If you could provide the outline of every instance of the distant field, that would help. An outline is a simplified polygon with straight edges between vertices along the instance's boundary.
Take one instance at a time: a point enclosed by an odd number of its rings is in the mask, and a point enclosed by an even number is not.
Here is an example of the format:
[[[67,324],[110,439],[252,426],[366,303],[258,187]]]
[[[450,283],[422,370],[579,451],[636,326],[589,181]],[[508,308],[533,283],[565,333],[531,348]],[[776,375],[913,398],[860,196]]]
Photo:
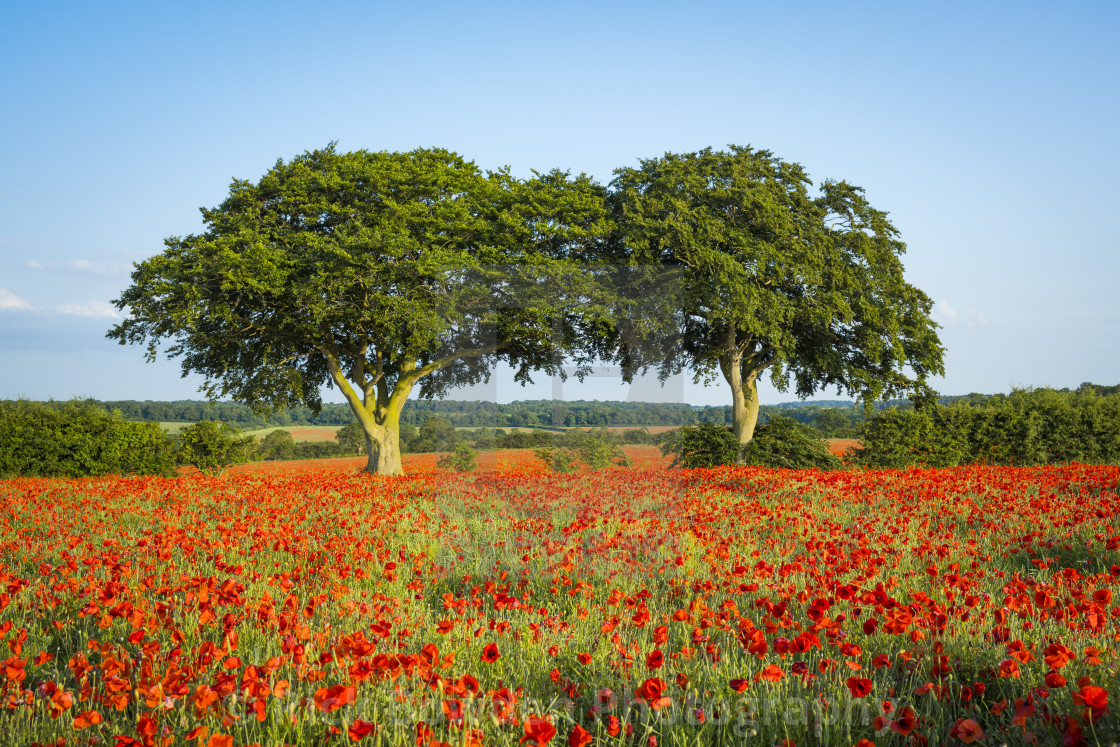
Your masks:
[[[340,472],[352,473],[363,469],[367,462],[367,457],[361,456],[323,459],[245,463],[231,468],[229,475],[252,474],[287,475]],[[511,449],[480,452],[477,457],[477,465],[480,472],[539,474],[548,472],[543,463],[531,449]],[[645,445],[625,445],[622,450],[634,461],[634,466],[641,469],[666,469],[672,459],[661,455],[658,447]],[[447,470],[435,466],[442,453],[402,454],[402,463],[406,474],[447,474]]]
[[[598,431],[601,426],[560,426],[543,425],[536,427],[480,426],[457,426],[456,431],[474,431],[485,427],[492,430],[501,429],[507,433],[518,432],[531,432],[539,430],[549,432],[583,430],[588,431]],[[608,426],[606,430],[619,433],[629,430],[646,428],[651,434],[657,434],[678,428],[680,426],[672,425],[638,426],[628,425],[626,426]]]
[[[606,430],[616,433],[621,433],[627,430],[638,429],[645,429],[654,435],[669,431],[674,430],[680,427],[675,425],[666,425],[644,426],[626,425],[628,426],[608,426]],[[599,426],[577,426],[579,427],[565,428],[565,430],[576,430],[595,431],[599,430]]]
[[[335,433],[343,426],[302,426],[275,427],[245,431],[246,434],[255,436],[258,440],[274,430],[286,430],[291,433],[295,442],[319,442],[334,441]],[[840,456],[849,449],[863,445],[858,439],[828,439],[830,452]],[[645,428],[652,434],[659,434],[676,429],[680,426],[618,426],[608,427],[607,430],[618,433],[634,428]],[[160,422],[161,428],[173,436],[190,423],[172,422]],[[503,428],[507,433],[516,432],[531,432],[539,429],[531,428],[508,428]],[[476,427],[457,427],[458,431],[475,431],[483,426]],[[560,429],[566,431],[580,430],[580,426]],[[594,431],[599,427],[582,427],[583,430]],[[546,432],[556,432],[552,428],[544,428]]]
[[[343,426],[281,426],[242,431],[246,435],[252,435],[259,439],[271,432],[277,430],[285,430],[291,433],[295,442],[315,442],[334,441],[335,433]],[[167,433],[171,435],[176,435],[184,428],[194,423],[176,422],[159,422],[160,427]]]
[[[344,426],[333,425],[329,426],[311,426],[302,425],[298,426],[291,426],[275,427],[253,430],[244,432],[245,435],[252,435],[260,439],[269,433],[278,430],[284,430],[290,432],[295,442],[319,442],[334,441],[336,432]]]
[[[829,451],[836,456],[843,456],[849,449],[859,448],[863,446],[863,442],[858,439],[843,439],[834,438],[827,439]]]

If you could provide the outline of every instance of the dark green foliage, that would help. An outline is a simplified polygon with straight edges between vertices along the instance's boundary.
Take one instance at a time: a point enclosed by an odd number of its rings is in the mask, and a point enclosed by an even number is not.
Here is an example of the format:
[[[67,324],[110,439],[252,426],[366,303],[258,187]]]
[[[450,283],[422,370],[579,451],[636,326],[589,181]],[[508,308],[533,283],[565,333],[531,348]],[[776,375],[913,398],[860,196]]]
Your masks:
[[[661,446],[662,455],[674,454],[674,460],[671,466],[689,469],[735,464],[739,445],[737,438],[729,428],[705,422],[695,426],[683,427],[665,434]]]
[[[547,468],[554,472],[561,474],[570,474],[575,472],[578,467],[577,458],[573,451],[569,449],[563,449],[544,448],[535,450],[535,456],[545,463]]]
[[[257,444],[254,436],[240,436],[236,428],[227,423],[219,423],[212,421],[201,421],[180,431],[178,439],[180,443],[175,455],[180,464],[193,466],[207,474],[219,476],[233,465],[252,460]]]
[[[968,432],[971,419],[968,409],[937,406],[931,410],[894,409],[881,412],[866,423],[862,436],[863,446],[850,454],[849,461],[861,466],[881,468],[904,468],[912,466],[935,467],[954,466],[968,461]]]
[[[499,430],[495,443],[495,449],[508,449],[539,448],[551,446],[557,437],[553,434],[545,431],[537,430],[529,432],[517,431],[506,434]]]
[[[610,295],[587,270],[592,248],[610,233],[604,188],[589,178],[553,171],[518,181],[506,171],[484,173],[473,163],[443,149],[418,149],[408,153],[338,152],[333,145],[278,163],[258,181],[236,180],[220,206],[203,211],[204,233],[167,238],[164,251],[135,265],[131,284],[114,303],[131,313],[108,333],[123,344],[142,344],[153,361],[165,343],[167,356],[180,359],[183,370],[203,376],[203,390],[214,399],[226,395],[262,411],[278,411],[300,403],[318,412],[324,385],[339,389],[365,432],[371,473],[400,474],[399,416],[410,395],[440,396],[451,388],[485,381],[499,360],[514,368],[516,381],[527,382],[536,371],[565,376],[560,362],[574,359],[582,372],[589,365],[578,342],[608,311],[600,295]]]
[[[454,451],[441,457],[437,462],[437,467],[448,469],[453,471],[462,472],[474,471],[477,467],[476,462],[476,452],[466,442],[461,442],[456,446]]]
[[[841,461],[828,451],[827,444],[818,431],[791,418],[778,416],[757,427],[754,438],[747,444],[743,454],[743,464],[777,468],[800,469],[835,469],[841,467]]]
[[[1074,392],[1045,389],[1013,391],[1009,396],[986,398],[979,407],[960,403],[949,407],[939,405],[927,410],[890,410],[879,413],[865,424],[862,436],[864,447],[852,454],[852,461],[860,466],[887,468],[919,467],[945,467],[972,463],[1018,465],[1071,463],[1120,463],[1120,396],[1098,396],[1094,389],[1083,387]]]
[[[699,422],[731,424],[733,409],[729,406],[694,407],[683,403],[648,403],[638,402],[533,400],[502,404],[483,401],[439,400],[417,399],[406,402],[401,414],[402,441],[405,425],[420,426],[430,417],[444,418],[458,428],[506,428],[514,426],[511,419],[521,422],[535,419],[538,427],[550,428],[690,425]],[[125,418],[132,421],[189,423],[204,420],[229,422],[244,430],[301,425],[345,425],[355,422],[353,410],[346,404],[324,403],[317,417],[309,408],[298,406],[267,415],[255,415],[248,406],[230,402],[180,401],[155,402],[110,401],[96,403],[107,409],[119,409]],[[865,419],[864,409],[849,401],[795,401],[760,407],[760,423],[773,415],[786,415],[825,431],[840,424],[838,416],[845,418],[852,428],[858,428]],[[957,397],[943,397],[938,401],[945,405],[962,400],[977,406],[1006,399],[1007,395],[970,394]],[[874,403],[874,409],[887,409],[892,406],[910,407],[907,399]],[[854,432],[843,433],[842,427],[834,434],[838,437],[857,437]],[[1112,388],[1099,387],[1103,392]]]
[[[566,435],[559,447],[539,449],[534,453],[553,471],[563,473],[573,472],[581,464],[592,470],[598,470],[611,466],[629,467],[631,462],[612,435],[604,430],[598,433],[580,430]]]
[[[406,450],[412,452],[435,452],[450,451],[454,449],[459,440],[455,428],[449,420],[437,417],[429,417],[419,429],[418,435],[416,440],[406,444]]]
[[[259,449],[265,459],[274,459],[279,460],[292,459],[297,447],[290,431],[279,429],[266,434],[261,440]]]
[[[496,443],[497,435],[495,431],[489,428],[483,428],[475,429],[471,434],[470,438],[473,440],[474,448],[481,450],[487,450],[494,449]]]
[[[172,442],[155,423],[134,423],[125,421],[118,412],[107,410],[90,401],[74,400],[60,403],[20,401],[0,402],[0,477],[29,476],[56,476],[77,477],[110,474],[167,474],[173,472],[176,464],[172,455]]]
[[[619,239],[609,245],[619,264],[629,263],[634,281],[622,288],[625,299],[659,299],[662,306],[649,308],[638,330],[622,329],[600,346],[600,356],[618,361],[627,373],[654,366],[662,377],[686,368],[705,381],[721,375],[731,387],[734,406],[732,424],[740,444],[750,441],[758,410],[757,381],[766,374],[783,391],[792,383],[799,397],[835,387],[870,403],[885,396],[906,396],[925,401],[935,396],[926,379],[943,371],[942,348],[930,315],[932,299],[904,279],[901,256],[906,248],[885,212],[872,208],[860,188],[841,181],[823,180],[815,197],[809,194],[810,178],[800,164],[784,161],[768,151],[731,145],[727,151],[704,150],[641,161],[640,167],[616,169],[610,201]],[[665,271],[680,272],[676,293],[665,292]],[[658,344],[634,345],[630,337],[658,339]],[[654,266],[663,271],[651,277],[637,270]]]
[[[813,418],[810,424],[825,437],[836,437],[840,438],[853,437],[856,433],[853,424],[854,409],[824,408]]]
[[[802,469],[834,469],[841,466],[841,461],[828,452],[826,443],[816,430],[787,417],[774,416],[767,423],[757,426],[754,437],[743,451],[743,464],[779,468]],[[735,464],[740,444],[731,429],[703,422],[699,426],[685,427],[666,434],[661,447],[662,453],[675,455],[671,467],[696,468]]]
[[[365,439],[364,434],[360,426],[357,422],[353,422],[336,431],[335,439],[344,453],[352,455],[360,454],[365,448]],[[402,437],[404,434],[402,427]]]
[[[631,428],[623,431],[620,438],[622,443],[631,444],[654,444],[658,443],[658,437],[650,433],[647,428]]]

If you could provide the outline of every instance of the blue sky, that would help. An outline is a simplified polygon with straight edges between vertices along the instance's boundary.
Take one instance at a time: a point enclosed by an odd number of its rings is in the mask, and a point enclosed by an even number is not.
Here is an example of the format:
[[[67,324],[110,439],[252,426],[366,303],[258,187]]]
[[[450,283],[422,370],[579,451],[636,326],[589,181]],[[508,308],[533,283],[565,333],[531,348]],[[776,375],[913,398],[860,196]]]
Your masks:
[[[840,177],[865,188],[872,205],[888,211],[908,245],[907,278],[935,299],[946,356],[946,377],[933,382],[944,393],[1120,382],[1120,229],[1111,192],[1120,169],[1120,3],[704,3],[325,3],[44,3],[10,4],[0,25],[0,327],[0,397],[197,398],[198,379],[180,377],[177,362],[144,363],[142,352],[103,339],[115,313],[108,303],[127,285],[130,263],[161,251],[163,238],[200,230],[199,207],[219,204],[234,177],[257,180],[275,161],[337,140],[341,149],[408,150],[425,145],[452,148],[487,169],[508,165],[518,174],[559,167],[609,181],[613,169],[664,153],[748,143],[804,165],[815,181]],[[628,388],[608,376],[561,388],[566,399],[659,399],[706,404],[730,403],[725,385],[697,386],[686,380]],[[500,370],[490,386],[458,396],[504,400],[554,396],[550,380],[525,390]],[[793,399],[766,386],[764,403]]]

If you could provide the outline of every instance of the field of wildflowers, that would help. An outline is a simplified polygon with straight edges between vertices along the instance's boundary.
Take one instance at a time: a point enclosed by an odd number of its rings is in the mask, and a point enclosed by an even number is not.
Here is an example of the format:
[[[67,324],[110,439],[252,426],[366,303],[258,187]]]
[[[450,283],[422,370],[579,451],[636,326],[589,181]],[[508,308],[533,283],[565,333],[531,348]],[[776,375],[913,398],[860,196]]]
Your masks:
[[[381,478],[358,474],[351,460],[275,473],[255,468],[225,477],[21,479],[0,482],[0,743],[90,745],[531,745],[787,745],[1112,744],[1118,737],[1120,609],[1112,595],[1120,580],[1120,469],[1110,467],[960,468],[946,470],[805,472],[739,468],[670,472],[652,452],[638,469],[549,476],[513,459],[476,473],[455,476],[413,463],[409,477]]]

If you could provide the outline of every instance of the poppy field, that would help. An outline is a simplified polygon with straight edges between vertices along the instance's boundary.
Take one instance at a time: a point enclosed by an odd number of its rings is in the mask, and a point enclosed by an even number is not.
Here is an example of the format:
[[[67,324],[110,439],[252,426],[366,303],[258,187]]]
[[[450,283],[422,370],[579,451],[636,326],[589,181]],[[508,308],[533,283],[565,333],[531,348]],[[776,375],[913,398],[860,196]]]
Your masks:
[[[589,745],[800,745],[1111,744],[1118,741],[1120,603],[1120,468],[1080,466],[889,471],[667,470],[652,453],[638,467],[563,475],[536,474],[528,464],[461,474],[421,468],[400,479],[363,475],[346,459],[332,469],[246,470],[219,479],[200,476],[165,478],[14,479],[0,484],[0,743],[53,745]]]

